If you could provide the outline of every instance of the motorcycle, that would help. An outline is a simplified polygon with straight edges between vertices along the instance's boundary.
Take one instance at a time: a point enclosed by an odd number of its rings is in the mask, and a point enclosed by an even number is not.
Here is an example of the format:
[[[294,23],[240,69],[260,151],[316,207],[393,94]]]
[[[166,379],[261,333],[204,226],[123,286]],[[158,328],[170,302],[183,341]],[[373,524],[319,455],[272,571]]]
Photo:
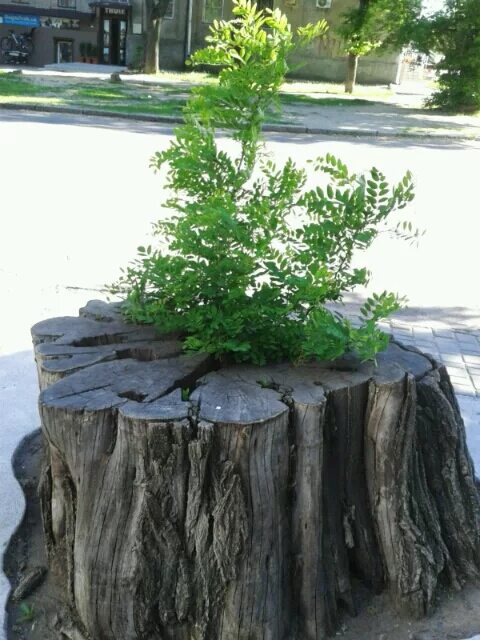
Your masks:
[[[34,28],[29,33],[17,34],[12,30],[9,31],[9,35],[0,40],[0,48],[5,62],[9,64],[27,64],[31,55],[33,52],[33,36]]]

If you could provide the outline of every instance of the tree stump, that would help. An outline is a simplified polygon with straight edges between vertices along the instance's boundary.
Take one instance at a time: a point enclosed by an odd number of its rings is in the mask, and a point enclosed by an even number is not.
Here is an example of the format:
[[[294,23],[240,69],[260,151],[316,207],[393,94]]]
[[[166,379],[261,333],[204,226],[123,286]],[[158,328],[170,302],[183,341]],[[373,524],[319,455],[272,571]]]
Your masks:
[[[40,489],[50,567],[64,588],[76,627],[71,637],[98,640],[319,640],[336,631],[344,608],[355,615],[359,582],[376,592],[388,589],[395,607],[411,616],[428,614],[440,585],[457,588],[480,575],[480,502],[459,409],[445,368],[414,349],[392,342],[376,364],[354,364],[347,358],[335,362],[268,366],[223,366],[203,354],[183,355],[176,336],[158,336],[152,328],[123,324],[115,306],[92,301],[75,317],[51,319],[32,328],[41,389],[40,409],[48,456]]]

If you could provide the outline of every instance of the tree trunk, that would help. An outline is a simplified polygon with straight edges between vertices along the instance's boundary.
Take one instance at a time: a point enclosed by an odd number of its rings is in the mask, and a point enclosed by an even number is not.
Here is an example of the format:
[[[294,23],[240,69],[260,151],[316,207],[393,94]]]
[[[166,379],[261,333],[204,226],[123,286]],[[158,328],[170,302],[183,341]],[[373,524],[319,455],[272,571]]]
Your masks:
[[[32,329],[41,386],[40,409],[49,455],[40,490],[50,563],[67,596],[77,636],[93,640],[322,640],[337,629],[345,607],[353,616],[358,605],[356,576],[375,593],[387,589],[396,608],[413,616],[428,614],[442,584],[457,588],[480,575],[480,503],[460,413],[445,369],[415,350],[393,343],[378,358],[378,365],[362,364],[353,368],[348,360],[299,366],[230,366],[221,368],[206,355],[184,356],[176,337],[155,335],[151,328],[123,324],[110,306],[89,303],[79,318],[60,318],[39,323]]]
[[[352,94],[355,86],[358,64],[359,56],[349,52],[347,59],[347,67],[345,85],[345,92],[351,94]]]
[[[147,19],[146,37],[145,56],[144,72],[148,74],[155,74],[159,72],[160,46],[160,40],[162,19],[153,17],[151,13]]]

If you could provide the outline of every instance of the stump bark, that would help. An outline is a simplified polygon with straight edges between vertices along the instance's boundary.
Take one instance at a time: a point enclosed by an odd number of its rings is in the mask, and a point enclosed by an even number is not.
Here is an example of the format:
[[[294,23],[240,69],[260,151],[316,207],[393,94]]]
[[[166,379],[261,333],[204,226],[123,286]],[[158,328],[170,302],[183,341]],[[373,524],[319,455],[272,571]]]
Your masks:
[[[480,502],[460,412],[446,370],[429,357],[393,341],[376,364],[353,365],[348,359],[300,366],[221,366],[206,355],[183,356],[176,336],[157,335],[152,328],[123,324],[115,306],[91,301],[77,317],[57,318],[39,323],[32,328],[41,390],[39,403],[48,456],[40,491],[50,566],[64,589],[75,625],[70,637],[98,640],[321,640],[336,631],[344,611],[356,614],[359,583],[377,592],[387,589],[399,611],[415,616],[429,614],[440,586],[457,588],[480,575]]]

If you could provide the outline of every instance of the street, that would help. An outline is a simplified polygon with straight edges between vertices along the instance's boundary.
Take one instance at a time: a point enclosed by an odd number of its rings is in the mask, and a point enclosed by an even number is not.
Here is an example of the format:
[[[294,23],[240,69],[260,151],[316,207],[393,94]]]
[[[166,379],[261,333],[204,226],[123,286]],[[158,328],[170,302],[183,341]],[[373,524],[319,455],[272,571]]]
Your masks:
[[[155,175],[148,167],[150,155],[169,144],[171,133],[167,128],[156,125],[101,119],[97,121],[76,116],[3,112],[0,117],[3,232],[0,239],[0,280],[10,313],[4,314],[0,353],[29,347],[28,325],[53,311],[59,287],[97,288],[113,281],[135,253],[136,247],[149,239],[150,223],[158,218],[163,195],[161,176]],[[478,191],[477,163],[479,144],[460,141],[443,142],[401,139],[335,138],[281,134],[268,134],[268,148],[279,162],[292,155],[299,163],[329,152],[339,156],[350,168],[360,171],[375,165],[393,181],[411,169],[415,179],[417,197],[404,214],[426,233],[418,247],[391,238],[384,234],[361,260],[373,271],[371,290],[394,290],[408,297],[411,305],[434,310],[438,307],[464,307],[474,311],[464,313],[472,323],[480,324],[474,310],[480,307],[480,289],[476,287]],[[76,301],[72,307],[62,308],[64,312],[74,312]],[[80,298],[92,296],[85,291]]]
[[[37,386],[29,332],[30,325],[49,316],[74,314],[89,299],[106,295],[98,290],[118,277],[120,271],[135,255],[137,246],[149,242],[150,224],[159,217],[163,193],[161,175],[156,175],[148,168],[150,155],[168,145],[172,131],[163,126],[102,118],[97,120],[79,116],[1,111],[0,120],[3,231],[0,235],[0,282],[3,304],[0,338],[0,506],[0,554],[4,551],[12,530],[22,515],[23,495],[11,473],[10,458],[21,437],[39,426],[36,408]],[[283,134],[268,134],[267,146],[279,163],[291,155],[299,164],[329,152],[341,158],[351,168],[360,172],[374,165],[385,172],[391,181],[400,178],[408,168],[414,174],[417,196],[405,215],[426,232],[418,248],[383,235],[360,261],[374,272],[369,291],[390,289],[408,297],[415,314],[480,329],[480,288],[478,284],[478,163],[479,143],[457,141],[329,137]],[[473,455],[480,464],[480,438],[474,428],[480,413],[477,399],[460,395]],[[0,575],[0,637],[9,585],[5,577]]]

